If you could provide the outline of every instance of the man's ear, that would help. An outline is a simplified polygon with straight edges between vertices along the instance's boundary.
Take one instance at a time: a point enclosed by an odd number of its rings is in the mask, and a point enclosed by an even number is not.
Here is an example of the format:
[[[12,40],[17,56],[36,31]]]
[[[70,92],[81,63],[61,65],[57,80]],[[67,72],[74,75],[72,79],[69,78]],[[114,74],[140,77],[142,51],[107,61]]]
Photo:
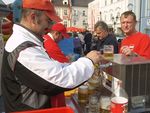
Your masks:
[[[54,31],[54,33],[56,36],[60,34],[59,33],[58,31]]]
[[[34,24],[40,23],[37,21],[39,20],[35,14],[36,13],[30,13],[30,18],[31,20],[30,21]]]
[[[52,37],[57,36],[57,32],[52,30],[51,33],[51,34],[54,36]]]

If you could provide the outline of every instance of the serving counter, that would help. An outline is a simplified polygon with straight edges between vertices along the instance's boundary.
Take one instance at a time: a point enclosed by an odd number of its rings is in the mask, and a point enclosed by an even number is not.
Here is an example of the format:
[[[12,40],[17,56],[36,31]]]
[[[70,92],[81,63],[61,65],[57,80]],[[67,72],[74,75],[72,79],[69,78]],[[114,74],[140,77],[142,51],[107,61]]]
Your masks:
[[[119,54],[115,54],[113,58],[114,59],[104,59],[101,61],[101,65],[100,67],[107,79],[103,85],[107,90],[112,91],[114,90],[116,80],[118,81],[122,81],[122,86],[125,90],[127,92],[129,101],[128,106],[128,111],[132,113],[147,113],[145,112],[150,113],[150,60],[139,56],[127,56]],[[69,99],[72,103],[72,107],[73,105],[75,110],[76,108],[76,113],[87,113],[87,108],[82,106],[78,103],[78,99],[76,94]],[[100,94],[105,93],[101,89]]]

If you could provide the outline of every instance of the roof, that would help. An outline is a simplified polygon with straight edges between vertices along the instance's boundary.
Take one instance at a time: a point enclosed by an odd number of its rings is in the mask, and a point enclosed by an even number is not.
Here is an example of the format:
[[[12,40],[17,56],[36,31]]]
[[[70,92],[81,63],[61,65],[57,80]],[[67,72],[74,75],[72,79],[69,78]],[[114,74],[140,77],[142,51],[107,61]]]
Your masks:
[[[63,4],[63,0],[52,0],[52,3],[56,6],[65,6]]]
[[[72,6],[87,7],[88,7],[88,4],[93,1],[95,0],[72,0]]]
[[[70,0],[71,2],[72,7],[73,6],[84,7],[88,7],[88,3],[92,2],[94,0]],[[56,6],[64,6],[65,7],[64,3],[63,5],[63,0],[52,0],[52,3]]]

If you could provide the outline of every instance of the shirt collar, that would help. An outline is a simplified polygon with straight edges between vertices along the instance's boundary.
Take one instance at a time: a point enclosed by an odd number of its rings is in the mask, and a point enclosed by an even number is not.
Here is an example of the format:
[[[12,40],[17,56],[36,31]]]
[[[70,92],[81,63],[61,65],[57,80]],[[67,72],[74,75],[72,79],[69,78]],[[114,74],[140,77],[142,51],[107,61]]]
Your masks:
[[[50,33],[46,34],[49,35],[52,40],[54,40],[54,38],[52,34]]]
[[[20,24],[17,24],[17,25],[22,27],[32,34],[38,39],[42,42],[45,40],[43,38],[38,36],[39,35],[35,35],[37,34],[35,33],[26,27]]]

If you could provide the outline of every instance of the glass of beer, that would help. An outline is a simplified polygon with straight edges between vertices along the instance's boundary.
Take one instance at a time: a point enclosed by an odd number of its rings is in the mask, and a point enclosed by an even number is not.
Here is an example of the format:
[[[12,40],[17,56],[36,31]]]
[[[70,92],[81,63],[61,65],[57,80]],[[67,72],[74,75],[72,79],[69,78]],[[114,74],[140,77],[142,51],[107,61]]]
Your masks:
[[[110,113],[110,105],[111,101],[109,96],[101,96],[100,101],[100,113]]]
[[[113,59],[114,53],[114,46],[112,45],[104,45],[103,52],[105,58],[108,59]]]
[[[90,85],[88,87],[88,94],[89,96],[95,94],[96,92],[96,88]]]
[[[86,105],[88,101],[88,86],[86,85],[81,85],[78,89],[78,101],[81,105],[82,104]]]
[[[97,87],[99,86],[100,81],[98,77],[96,78],[98,79],[90,78],[88,81],[88,82],[91,86],[96,88]]]

